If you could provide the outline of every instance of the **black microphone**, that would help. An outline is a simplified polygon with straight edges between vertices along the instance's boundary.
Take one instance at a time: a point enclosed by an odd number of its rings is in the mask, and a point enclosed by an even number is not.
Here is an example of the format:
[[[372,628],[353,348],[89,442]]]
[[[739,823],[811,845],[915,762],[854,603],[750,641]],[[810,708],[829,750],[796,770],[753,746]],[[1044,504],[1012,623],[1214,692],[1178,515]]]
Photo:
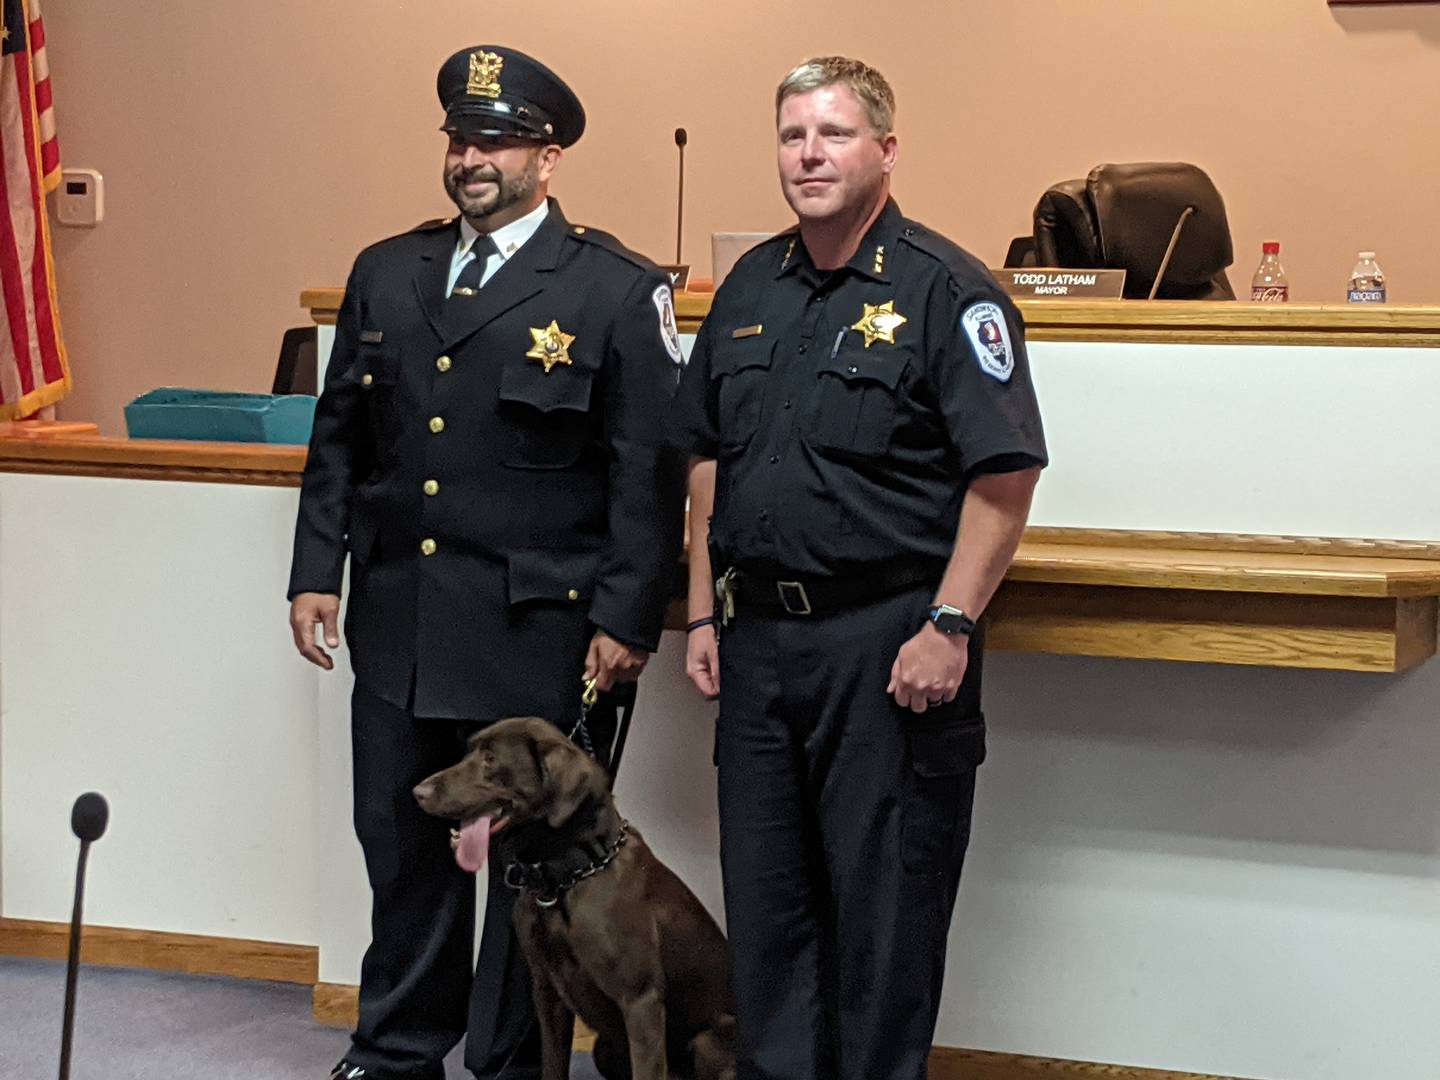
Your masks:
[[[684,175],[684,159],[685,147],[688,141],[687,131],[683,128],[676,128],[674,135],[675,143],[678,149],[679,159],[679,180],[677,208],[676,264],[681,264],[681,237],[683,225]]]
[[[109,813],[108,804],[103,795],[89,791],[77,798],[72,808],[71,829],[81,842],[78,860],[75,891],[70,932],[59,1076],[59,1080],[69,1079],[80,944],[85,872],[90,844],[104,835],[107,826]]]

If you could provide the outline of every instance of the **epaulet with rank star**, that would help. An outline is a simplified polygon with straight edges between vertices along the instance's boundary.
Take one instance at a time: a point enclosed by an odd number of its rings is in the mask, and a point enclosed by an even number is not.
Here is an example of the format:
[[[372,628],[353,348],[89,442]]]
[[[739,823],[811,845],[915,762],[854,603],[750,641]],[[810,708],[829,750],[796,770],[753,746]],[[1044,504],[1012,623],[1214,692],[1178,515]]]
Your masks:
[[[457,220],[454,216],[430,219],[423,222],[412,228],[409,232],[423,232],[432,231],[451,226]]]
[[[993,284],[993,277],[981,261],[952,241],[916,222],[907,221],[900,232],[900,240],[944,265],[955,282],[963,286],[971,286],[979,282]]]
[[[570,225],[568,232],[570,237],[580,242],[590,244],[605,250],[646,271],[658,271],[658,267],[651,260],[627,247],[613,235],[603,230],[583,225]]]

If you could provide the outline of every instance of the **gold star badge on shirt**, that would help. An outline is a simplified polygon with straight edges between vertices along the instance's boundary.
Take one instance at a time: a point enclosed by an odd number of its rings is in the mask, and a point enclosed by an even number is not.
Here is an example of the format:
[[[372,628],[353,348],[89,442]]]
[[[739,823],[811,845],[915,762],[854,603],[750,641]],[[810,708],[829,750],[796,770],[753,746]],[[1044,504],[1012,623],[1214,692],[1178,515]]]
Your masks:
[[[894,299],[878,305],[864,304],[864,315],[850,329],[861,331],[864,336],[864,346],[867,348],[876,341],[882,341],[889,344],[895,344],[895,331],[904,323],[908,322],[908,318],[894,311]]]
[[[568,348],[575,340],[575,336],[564,332],[559,328],[556,319],[552,321],[546,329],[529,328],[533,339],[533,346],[524,356],[541,362],[547,375],[556,364],[570,365],[574,363],[568,352]]]

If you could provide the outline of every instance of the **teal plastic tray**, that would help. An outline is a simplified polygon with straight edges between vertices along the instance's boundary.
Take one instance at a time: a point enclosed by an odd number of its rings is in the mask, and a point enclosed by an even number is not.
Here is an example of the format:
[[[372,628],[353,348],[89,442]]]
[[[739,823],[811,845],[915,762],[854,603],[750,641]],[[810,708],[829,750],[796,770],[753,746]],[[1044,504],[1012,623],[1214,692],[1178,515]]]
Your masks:
[[[309,441],[317,398],[310,395],[281,395],[212,391],[167,387],[147,392],[124,407],[128,435],[133,438],[178,439],[289,444],[305,444]]]

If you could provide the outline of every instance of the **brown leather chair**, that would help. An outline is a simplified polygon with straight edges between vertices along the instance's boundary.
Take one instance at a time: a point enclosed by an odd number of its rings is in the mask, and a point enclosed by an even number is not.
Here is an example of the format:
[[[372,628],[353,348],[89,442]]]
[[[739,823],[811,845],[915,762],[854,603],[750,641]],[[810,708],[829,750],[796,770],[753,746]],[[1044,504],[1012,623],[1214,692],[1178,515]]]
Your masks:
[[[1035,265],[1072,268],[1117,268],[1126,270],[1125,297],[1147,299],[1182,214],[1186,218],[1155,298],[1159,299],[1200,300],[1235,299],[1224,270],[1233,263],[1233,247],[1223,200],[1208,176],[1196,166],[1183,163],[1100,164],[1084,179],[1056,183],[1041,196],[1034,212]]]

